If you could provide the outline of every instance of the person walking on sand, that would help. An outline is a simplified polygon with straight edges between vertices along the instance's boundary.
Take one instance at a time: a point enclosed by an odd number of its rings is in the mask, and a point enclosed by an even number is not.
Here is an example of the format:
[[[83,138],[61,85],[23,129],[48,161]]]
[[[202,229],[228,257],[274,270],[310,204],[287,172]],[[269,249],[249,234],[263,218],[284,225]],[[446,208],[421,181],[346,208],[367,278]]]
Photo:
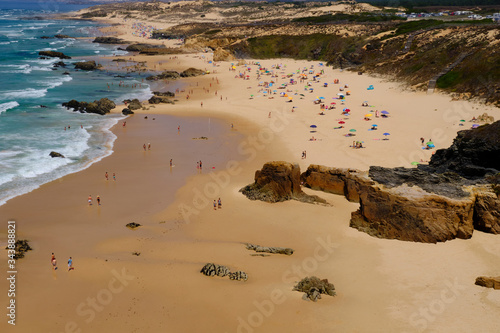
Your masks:
[[[152,149],[151,148],[151,144],[149,142],[148,144],[148,150]]]
[[[98,194],[96,199],[98,204],[98,206],[102,205],[100,203],[101,200],[99,195]]]
[[[214,211],[215,210],[217,210],[217,203],[215,199],[213,202]]]
[[[105,172],[105,177],[107,181],[109,179],[108,172]]]
[[[174,166],[173,165],[173,161],[174,160],[170,159],[170,167]]]
[[[146,144],[144,142],[143,147],[144,151],[146,151]]]
[[[202,169],[202,162],[200,159],[199,164],[199,168]]]
[[[113,175],[113,180],[116,181],[116,176],[114,172]]]
[[[422,136],[420,139],[422,146],[424,145],[425,140]]]
[[[53,270],[57,270],[57,263],[54,253],[52,253],[51,261],[52,267],[53,265]]]
[[[88,204],[89,206],[92,205],[92,199],[91,195],[89,195],[88,200]]]
[[[72,258],[73,257],[69,257],[68,264],[68,271],[70,271],[74,269],[72,266],[73,263]]]
[[[221,199],[219,198],[217,202],[218,204],[218,209],[221,209],[222,207]]]

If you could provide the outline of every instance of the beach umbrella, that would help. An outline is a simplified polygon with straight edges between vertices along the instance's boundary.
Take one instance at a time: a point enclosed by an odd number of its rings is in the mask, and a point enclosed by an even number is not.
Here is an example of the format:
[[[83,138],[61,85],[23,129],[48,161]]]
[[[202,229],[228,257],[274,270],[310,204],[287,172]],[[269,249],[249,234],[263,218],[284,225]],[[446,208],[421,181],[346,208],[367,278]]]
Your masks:
[[[410,163],[412,164],[410,165],[419,165],[420,163],[415,161]]]
[[[465,120],[463,119],[461,120],[459,121],[461,122],[465,122]]]
[[[338,96],[344,96],[344,93],[337,93]]]
[[[317,128],[317,125],[310,125],[310,128]]]
[[[380,112],[382,113],[380,114],[389,114],[389,112],[384,110]]]
[[[345,124],[345,122],[343,121],[339,121],[338,124]]]
[[[388,132],[382,134],[385,136],[389,136],[390,134],[391,133],[386,133]]]
[[[376,124],[372,124],[372,127],[378,127],[378,125]]]
[[[324,100],[326,98],[324,97],[319,97],[319,99]]]
[[[304,97],[306,95],[302,94],[300,94],[298,95]]]
[[[426,145],[430,145],[428,146],[433,145],[435,144],[431,141],[427,142]]]
[[[474,124],[473,123],[472,128],[476,128],[479,127],[479,124]]]
[[[370,117],[373,115],[369,113],[370,114],[365,114],[365,117]]]
[[[337,105],[336,104],[335,102],[333,102],[329,104],[333,105]]]
[[[351,129],[348,131],[352,132],[356,132],[356,129]]]

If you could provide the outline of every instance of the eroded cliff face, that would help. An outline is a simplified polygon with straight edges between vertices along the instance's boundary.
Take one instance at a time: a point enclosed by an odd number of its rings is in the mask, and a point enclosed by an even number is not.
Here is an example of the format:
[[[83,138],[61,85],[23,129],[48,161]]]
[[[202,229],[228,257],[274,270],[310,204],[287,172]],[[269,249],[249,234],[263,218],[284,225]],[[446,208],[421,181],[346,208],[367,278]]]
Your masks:
[[[425,190],[414,184],[388,182],[389,186],[376,182],[370,178],[369,173],[351,169],[341,169],[315,165],[311,165],[301,176],[304,185],[313,189],[346,196],[348,200],[360,203],[360,208],[352,213],[350,226],[373,236],[382,238],[431,243],[441,242],[457,238],[467,239],[472,236],[474,229],[496,234],[500,233],[500,199],[486,186],[461,186],[460,182],[448,184],[455,189],[449,192],[443,191],[443,183],[437,183],[437,189],[441,194],[433,193],[429,188]],[[458,186],[463,189],[459,192],[455,191]],[[393,169],[386,169],[386,172],[391,173]],[[405,169],[409,172],[415,169]]]

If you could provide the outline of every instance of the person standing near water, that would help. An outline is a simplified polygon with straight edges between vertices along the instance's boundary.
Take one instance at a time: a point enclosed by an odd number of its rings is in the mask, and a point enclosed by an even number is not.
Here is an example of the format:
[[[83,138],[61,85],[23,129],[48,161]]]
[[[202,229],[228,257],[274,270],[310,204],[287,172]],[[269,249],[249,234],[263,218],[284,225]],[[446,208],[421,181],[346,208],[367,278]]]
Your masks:
[[[88,200],[88,204],[89,206],[92,205],[92,199],[91,195],[89,195]]]
[[[75,269],[72,267],[73,260],[72,262],[72,257],[69,257],[68,264],[68,271]]]

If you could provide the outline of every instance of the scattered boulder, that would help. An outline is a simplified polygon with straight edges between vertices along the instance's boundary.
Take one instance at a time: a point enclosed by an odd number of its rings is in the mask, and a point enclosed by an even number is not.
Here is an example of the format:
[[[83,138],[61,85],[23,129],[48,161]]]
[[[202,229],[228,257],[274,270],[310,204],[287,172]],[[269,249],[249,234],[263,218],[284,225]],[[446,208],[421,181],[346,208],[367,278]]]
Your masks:
[[[129,115],[134,114],[134,112],[128,108],[124,108],[122,111],[122,114],[125,115]]]
[[[181,78],[182,77],[193,77],[203,75],[205,74],[205,71],[199,69],[193,68],[189,68],[180,73]]]
[[[53,37],[60,39],[62,39],[73,38],[67,35],[61,34],[57,34]]]
[[[89,71],[99,69],[103,66],[99,64],[96,64],[96,62],[92,60],[93,61],[88,61],[78,62],[74,64],[76,70],[77,69]]]
[[[78,111],[82,113],[94,113],[102,115],[106,114],[116,107],[115,103],[107,98],[103,98],[92,102],[80,102],[73,100],[61,104],[68,109],[73,109],[73,111]]]
[[[163,96],[158,96],[154,95],[147,101],[151,104],[158,104],[162,103],[175,104],[174,101],[167,97]]]
[[[54,69],[55,68],[62,67],[66,67],[66,64],[62,61],[60,61],[53,64]]]
[[[50,39],[53,37],[45,36],[41,36],[40,39]]]
[[[49,156],[53,158],[56,157],[65,158],[65,156],[57,152],[53,151],[49,153]]]
[[[496,277],[489,277],[481,276],[477,278],[476,279],[475,284],[483,287],[497,289],[497,290],[500,289],[500,276]]]
[[[66,71],[61,74],[63,75],[70,75],[70,73]]]
[[[321,294],[332,296],[336,296],[335,288],[333,284],[329,283],[327,279],[321,280],[315,276],[310,277],[306,277],[300,281],[295,285],[293,289],[294,291],[305,292],[305,299],[309,299],[315,302],[319,299],[321,299]]]
[[[143,108],[141,103],[138,99],[134,99],[132,100],[128,99],[123,101],[127,106],[128,109],[132,110],[136,110],[141,109]]]
[[[129,42],[117,37],[108,37],[102,36],[104,37],[96,37],[93,41],[93,43],[110,44],[127,44],[131,43]]]
[[[494,118],[493,116],[489,116],[488,113],[483,113],[483,114],[477,117],[476,122],[488,123],[492,123],[494,122]]]
[[[39,54],[41,56],[49,57],[54,58],[54,57],[62,59],[71,59],[71,57],[66,55],[65,54],[61,52],[51,51],[40,51]]]
[[[255,176],[255,182],[239,190],[251,200],[259,200],[269,202],[280,202],[293,199],[296,200],[313,203],[313,202],[326,203],[326,201],[316,196],[309,196],[302,191],[300,183],[300,169],[298,165],[286,162],[279,161],[275,162],[269,162],[265,164],[261,170],[256,171]]]
[[[156,96],[172,97],[175,97],[175,93],[168,91],[164,92],[160,92],[156,91],[152,93]]]
[[[164,71],[164,72],[158,75],[155,75],[146,77],[146,80],[152,81],[163,80],[174,80],[180,78],[180,74],[178,72],[174,71]]]
[[[126,223],[126,227],[130,229],[135,229],[141,226],[139,223],[131,222],[127,224]]]
[[[245,247],[249,250],[253,250],[256,252],[263,252],[268,253],[279,254],[292,255],[294,251],[294,250],[290,248],[274,247],[265,247],[258,245],[251,244],[247,243]]]
[[[218,276],[222,277],[226,276],[230,274],[230,270],[228,267],[212,263],[206,263],[200,272],[205,275],[208,276]]]
[[[18,259],[23,258],[25,254],[27,251],[31,251],[32,249],[29,245],[27,240],[16,240],[14,244],[14,248],[10,247],[8,247],[13,245],[11,244],[5,248],[8,250],[12,250],[12,248],[15,252],[13,256],[13,259],[17,260]]]
[[[114,59],[111,61],[116,62],[127,62],[127,60],[122,58],[116,58],[118,59]]]
[[[233,273],[229,273],[229,279],[232,280],[243,281],[247,281],[248,279],[248,277],[246,273],[242,271],[237,271]]]

